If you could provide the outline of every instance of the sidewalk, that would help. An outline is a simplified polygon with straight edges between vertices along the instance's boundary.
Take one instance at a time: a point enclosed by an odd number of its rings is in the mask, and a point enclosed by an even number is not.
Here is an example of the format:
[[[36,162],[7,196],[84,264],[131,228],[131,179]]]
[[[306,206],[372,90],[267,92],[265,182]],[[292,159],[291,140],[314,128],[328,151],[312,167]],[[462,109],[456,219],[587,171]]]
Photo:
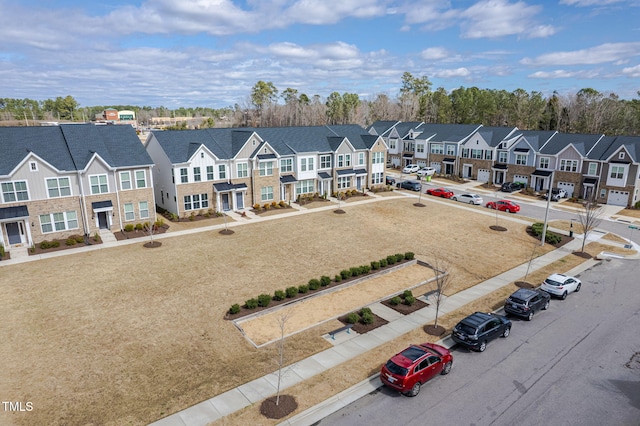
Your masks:
[[[281,392],[292,386],[309,379],[398,337],[403,334],[433,322],[435,318],[435,306],[429,306],[406,316],[391,315],[389,323],[361,336],[355,333],[339,333],[332,342],[333,347],[291,365],[284,376],[280,388]],[[252,381],[153,423],[152,426],[186,426],[205,425],[252,405],[276,394],[277,375],[273,373]],[[280,424],[300,426],[312,424],[381,386],[378,376],[374,376],[285,421]],[[525,263],[445,299],[440,307],[440,315],[446,315],[473,301],[525,276],[529,264]],[[575,239],[564,246],[537,258],[532,261],[529,273],[542,268],[574,251],[579,250],[582,243],[580,239]],[[598,263],[598,260],[588,260],[567,273],[575,276]],[[370,307],[375,311],[384,315],[384,310],[375,304]],[[451,346],[447,338],[443,344]],[[598,235],[590,240],[600,239]]]

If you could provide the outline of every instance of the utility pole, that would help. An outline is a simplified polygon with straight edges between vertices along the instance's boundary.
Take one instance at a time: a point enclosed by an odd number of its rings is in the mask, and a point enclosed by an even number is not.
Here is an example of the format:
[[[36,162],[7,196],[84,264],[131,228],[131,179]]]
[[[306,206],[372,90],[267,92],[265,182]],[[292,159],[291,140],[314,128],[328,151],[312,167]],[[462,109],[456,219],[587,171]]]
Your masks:
[[[544,224],[543,225],[541,241],[541,247],[544,246],[546,238],[546,234],[548,223],[548,217],[552,195],[552,191],[554,176],[554,171],[551,174],[548,191],[547,196],[547,206],[545,212]]]

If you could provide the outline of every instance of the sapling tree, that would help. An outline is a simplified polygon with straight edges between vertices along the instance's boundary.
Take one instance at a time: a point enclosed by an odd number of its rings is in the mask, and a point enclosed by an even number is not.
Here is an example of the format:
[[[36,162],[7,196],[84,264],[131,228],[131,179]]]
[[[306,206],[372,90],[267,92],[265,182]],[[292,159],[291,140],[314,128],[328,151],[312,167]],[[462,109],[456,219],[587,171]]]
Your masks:
[[[603,212],[595,201],[591,199],[584,202],[582,209],[578,213],[578,222],[582,225],[583,231],[583,239],[581,252],[584,253],[585,244],[590,233],[599,225],[602,220],[602,216]]]
[[[443,300],[443,296],[445,291],[451,283],[450,266],[448,263],[438,256],[435,256],[431,264],[436,273],[435,278],[436,289],[435,298],[436,311],[435,318],[434,328],[438,329],[438,319],[440,306]]]

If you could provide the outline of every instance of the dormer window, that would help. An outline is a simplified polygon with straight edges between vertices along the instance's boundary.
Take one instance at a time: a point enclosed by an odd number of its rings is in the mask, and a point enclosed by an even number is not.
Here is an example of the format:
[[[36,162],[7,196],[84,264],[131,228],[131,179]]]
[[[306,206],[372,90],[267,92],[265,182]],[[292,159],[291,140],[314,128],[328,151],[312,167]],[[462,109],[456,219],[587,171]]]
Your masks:
[[[620,152],[619,155],[618,159],[619,157],[619,159],[623,159],[625,158],[625,154],[624,152]]]
[[[29,163],[30,171],[36,171],[38,170],[37,163],[34,161],[33,161]]]
[[[204,152],[201,152],[201,156],[199,157],[204,158]]]
[[[255,146],[256,144],[256,140],[252,140],[252,146]]]
[[[268,149],[265,147],[263,151],[264,154],[268,154]]]

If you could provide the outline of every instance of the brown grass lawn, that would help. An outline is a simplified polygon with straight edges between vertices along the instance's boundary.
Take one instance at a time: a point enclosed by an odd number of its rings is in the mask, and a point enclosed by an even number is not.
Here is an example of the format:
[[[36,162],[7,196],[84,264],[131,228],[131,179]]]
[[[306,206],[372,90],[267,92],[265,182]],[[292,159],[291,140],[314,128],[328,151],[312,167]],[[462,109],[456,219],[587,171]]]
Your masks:
[[[367,263],[393,253],[413,251],[419,259],[430,261],[435,253],[452,264],[452,292],[467,287],[529,260],[533,240],[525,232],[525,225],[513,223],[501,215],[500,224],[509,230],[503,233],[489,230],[496,217],[474,214],[452,206],[430,203],[424,208],[413,208],[414,198],[344,206],[347,213],[339,215],[330,210],[233,227],[236,233],[226,236],[214,231],[163,239],[161,248],[145,249],[140,243],[14,265],[0,268],[0,309],[4,316],[0,330],[2,369],[0,376],[0,393],[4,400],[33,402],[34,411],[13,415],[0,412],[0,424],[35,425],[100,424],[146,424],[275,370],[273,344],[255,350],[223,316],[230,306],[261,294],[305,283],[311,278],[337,274],[342,269]],[[286,339],[286,356],[291,363],[328,348],[329,344],[320,337],[341,323],[333,320]],[[303,387],[330,387],[336,393],[346,381],[316,381]],[[348,376],[359,382],[374,369],[365,365],[351,370]],[[411,340],[427,340],[427,335],[419,332],[400,337],[394,347],[399,347]],[[371,355],[379,364],[392,346],[385,345]]]

